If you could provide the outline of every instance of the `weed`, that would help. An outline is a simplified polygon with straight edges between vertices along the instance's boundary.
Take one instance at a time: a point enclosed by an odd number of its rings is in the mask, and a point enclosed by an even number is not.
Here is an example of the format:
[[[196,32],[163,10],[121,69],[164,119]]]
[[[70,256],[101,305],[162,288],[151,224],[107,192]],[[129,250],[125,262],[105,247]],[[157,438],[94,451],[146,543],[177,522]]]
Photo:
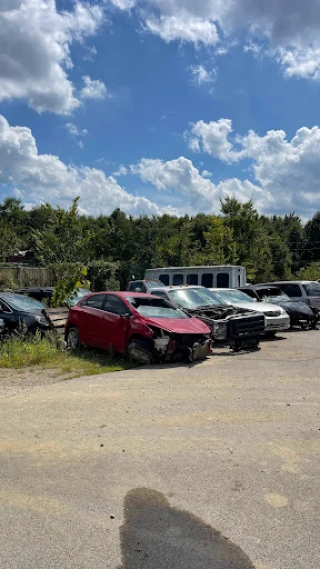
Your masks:
[[[50,336],[43,338],[37,335],[32,338],[26,339],[15,337],[3,342],[0,346],[0,368],[14,368],[19,369],[27,367],[39,367],[43,369],[56,369],[63,374],[72,374],[72,377],[76,377],[116,371],[132,368],[133,364],[119,355],[111,353],[110,351],[102,351],[91,349],[83,349],[76,352],[72,352],[65,349],[61,340],[56,336]]]

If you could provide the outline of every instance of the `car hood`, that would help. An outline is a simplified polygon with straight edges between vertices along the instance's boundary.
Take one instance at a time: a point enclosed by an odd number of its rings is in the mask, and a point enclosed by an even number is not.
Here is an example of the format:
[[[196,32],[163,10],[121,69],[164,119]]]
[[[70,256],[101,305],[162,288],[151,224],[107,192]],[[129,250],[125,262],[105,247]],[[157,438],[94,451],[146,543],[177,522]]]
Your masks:
[[[196,318],[180,319],[151,318],[144,317],[143,320],[147,325],[152,326],[159,328],[168,332],[180,334],[210,334],[210,330],[206,324]]]
[[[275,306],[278,306],[277,305],[269,303],[263,302],[258,302],[254,303],[250,302],[243,301],[235,303],[230,304],[230,305],[250,310],[257,312],[261,312],[265,313],[268,312],[275,311]],[[279,309],[281,308],[279,304]]]
[[[306,315],[311,316],[313,315],[312,311],[304,302],[300,301],[282,301],[279,303],[274,303],[274,306],[281,306],[286,312],[291,313],[298,313]]]

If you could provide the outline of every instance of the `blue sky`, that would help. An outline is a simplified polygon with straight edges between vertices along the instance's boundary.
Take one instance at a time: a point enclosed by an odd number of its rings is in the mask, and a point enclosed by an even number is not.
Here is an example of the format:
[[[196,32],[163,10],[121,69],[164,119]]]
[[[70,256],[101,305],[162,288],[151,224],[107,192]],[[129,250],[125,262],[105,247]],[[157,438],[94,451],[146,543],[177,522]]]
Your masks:
[[[320,208],[320,131],[319,127],[320,61],[320,0],[310,0],[307,8],[297,1],[223,0],[103,0],[88,2],[63,0],[1,0],[0,5],[0,197],[15,195],[28,207],[45,202],[67,207],[78,194],[82,211],[89,214],[110,213],[116,206],[133,215],[171,213],[176,215],[193,214],[199,211],[218,213],[220,199],[233,195],[242,202],[251,199],[262,214],[282,214],[296,210],[305,221]]]

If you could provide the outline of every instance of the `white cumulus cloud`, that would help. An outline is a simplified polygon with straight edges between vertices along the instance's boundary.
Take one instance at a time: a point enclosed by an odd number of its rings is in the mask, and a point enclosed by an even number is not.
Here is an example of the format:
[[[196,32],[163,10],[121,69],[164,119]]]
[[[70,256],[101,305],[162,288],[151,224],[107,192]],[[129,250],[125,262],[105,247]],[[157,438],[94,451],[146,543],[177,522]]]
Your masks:
[[[194,65],[190,66],[190,70],[194,80],[197,85],[201,86],[207,84],[211,84],[215,82],[216,78],[216,69],[208,70],[201,64],[199,65]]]
[[[232,122],[228,119],[222,119],[207,123],[200,121],[192,125],[188,136],[190,148],[195,151],[202,151],[226,163],[238,162],[245,158],[251,161],[251,167],[255,181],[264,191],[273,196],[272,207],[274,213],[296,210],[305,216],[311,216],[320,206],[320,192],[319,188],[320,170],[320,129],[317,125],[310,129],[306,127],[299,128],[290,141],[283,130],[271,130],[262,136],[250,130],[245,136],[232,135]]]
[[[132,173],[139,175],[144,182],[148,182],[154,185],[159,191],[168,191],[173,190],[187,199],[187,203],[191,206],[193,212],[201,211],[218,213],[220,209],[220,200],[233,195],[241,202],[247,201],[253,198],[257,207],[262,209],[272,202],[272,196],[247,180],[243,182],[237,179],[231,179],[222,181],[217,185],[202,175],[197,168],[193,165],[192,161],[184,157],[179,157],[178,159],[167,161],[163,161],[159,159],[143,159],[136,165],[131,167]]]
[[[262,52],[278,59],[286,75],[320,80],[319,61],[320,39],[320,0],[314,0],[254,0],[112,0],[112,3],[123,10],[135,7],[145,28],[168,42],[177,40],[191,42],[198,45],[216,46],[220,54],[224,51],[224,40],[236,38],[244,40],[244,49],[256,55]]]
[[[4,117],[0,114],[0,184],[17,192],[25,203],[37,205],[42,202],[49,202],[54,205],[58,204],[64,207],[68,207],[73,199],[80,195],[80,204],[83,211],[95,215],[102,213],[108,214],[118,207],[123,211],[132,215],[146,214],[151,215],[157,215],[165,212],[176,213],[172,207],[162,208],[146,198],[130,194],[118,184],[114,177],[105,175],[103,171],[95,168],[81,167],[65,164],[57,156],[48,154],[39,154],[35,140],[29,128],[17,126],[12,127]]]
[[[103,10],[97,5],[91,5],[76,0],[71,11],[58,11],[55,0],[13,0],[2,2],[0,9],[0,101],[19,98],[24,99],[38,112],[49,111],[62,114],[70,112],[80,104],[71,81],[68,77],[68,70],[73,66],[70,51],[71,44],[75,41],[82,42],[86,37],[94,35],[103,20]]]
[[[108,93],[107,89],[103,82],[99,80],[93,80],[87,75],[83,77],[84,86],[81,91],[80,95],[82,99],[103,99],[108,96],[109,98],[110,96]]]

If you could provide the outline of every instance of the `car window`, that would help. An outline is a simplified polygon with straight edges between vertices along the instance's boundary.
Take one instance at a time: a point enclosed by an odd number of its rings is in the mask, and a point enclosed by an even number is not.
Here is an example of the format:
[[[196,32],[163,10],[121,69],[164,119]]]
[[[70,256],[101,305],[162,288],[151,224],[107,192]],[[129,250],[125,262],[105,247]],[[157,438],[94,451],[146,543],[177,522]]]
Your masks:
[[[183,285],[183,274],[174,274],[173,277],[173,284],[174,286],[178,286]]]
[[[112,295],[106,295],[106,300],[104,306],[104,310],[113,314],[118,315],[120,316],[129,312],[130,312],[128,308],[125,304],[119,297]]]
[[[258,294],[254,290],[245,288],[242,292],[250,298],[258,300],[260,300],[260,298]]]
[[[249,302],[253,303],[256,301],[254,299],[250,297],[246,294],[240,291],[236,290],[220,290],[214,292],[223,300],[228,303],[233,303],[235,304],[243,302]]]
[[[95,309],[102,310],[102,308],[103,302],[106,296],[107,295],[93,295],[86,299],[86,301],[85,299],[81,305],[82,306]]]
[[[217,287],[220,288],[227,288],[230,286],[230,282],[229,274],[227,273],[219,273],[217,276]]]
[[[27,296],[21,295],[13,295],[5,299],[10,307],[16,310],[23,311],[27,312],[31,310],[42,310],[46,307],[36,300]]]
[[[10,312],[10,308],[1,300],[0,301],[0,312],[8,313]]]
[[[308,296],[312,297],[316,297],[320,296],[320,284],[316,282],[313,282],[309,284],[304,284],[303,286]]]
[[[187,279],[187,284],[190,285],[194,285],[194,286],[199,284],[198,281],[198,274],[188,274]]]
[[[212,288],[213,286],[213,277],[212,273],[208,273],[202,275],[201,285],[207,288]]]
[[[168,300],[168,296],[166,292],[158,291],[150,291],[152,295],[163,298]]]
[[[145,289],[143,282],[139,281],[137,281],[130,284],[129,290],[133,292],[143,292]]]
[[[285,283],[287,284],[281,284],[280,286],[281,290],[285,293],[290,297],[301,297],[302,295],[302,293],[299,285],[290,283]]]
[[[204,288],[192,289],[184,288],[186,289],[182,289],[170,290],[169,294],[175,304],[184,309],[196,309],[199,307],[222,306],[220,305],[225,303],[216,295],[212,292]]]
[[[131,297],[127,299],[129,303],[143,316],[152,318],[185,319],[190,318],[181,310],[176,308],[168,301],[159,297],[151,298]]]
[[[169,275],[167,274],[164,274],[160,275],[159,279],[163,284],[165,286],[169,286]]]

